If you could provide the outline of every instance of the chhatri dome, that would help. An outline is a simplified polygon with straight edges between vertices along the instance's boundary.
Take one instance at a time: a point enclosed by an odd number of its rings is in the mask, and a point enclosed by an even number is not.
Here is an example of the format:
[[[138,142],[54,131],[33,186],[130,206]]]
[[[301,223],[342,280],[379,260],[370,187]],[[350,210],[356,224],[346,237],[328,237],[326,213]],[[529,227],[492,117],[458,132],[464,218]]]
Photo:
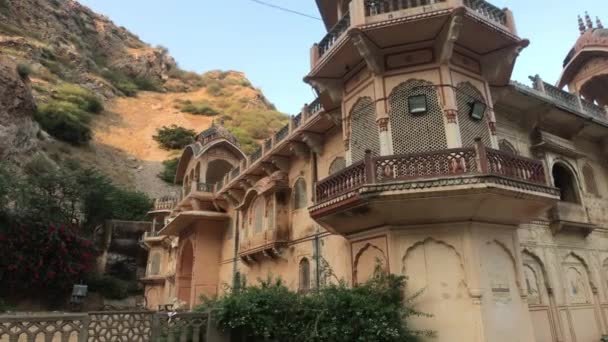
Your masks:
[[[586,13],[584,19],[579,16],[578,21],[581,35],[576,42],[564,61],[564,69],[557,86],[560,88],[567,86],[571,92],[576,93],[582,96],[586,99],[597,103],[602,106],[608,105],[608,94],[604,91],[608,85],[608,29],[605,28],[599,18],[596,18],[595,25],[590,16]]]

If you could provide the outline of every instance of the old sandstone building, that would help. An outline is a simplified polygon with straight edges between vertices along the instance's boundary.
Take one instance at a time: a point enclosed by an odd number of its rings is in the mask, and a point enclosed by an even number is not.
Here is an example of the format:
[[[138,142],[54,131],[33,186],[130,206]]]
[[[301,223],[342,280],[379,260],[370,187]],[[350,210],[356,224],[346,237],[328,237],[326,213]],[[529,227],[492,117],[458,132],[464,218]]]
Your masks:
[[[180,302],[193,308],[203,296],[220,295],[236,278],[252,283],[269,275],[280,276],[294,290],[307,291],[342,278],[354,286],[368,279],[379,264],[385,271],[408,276],[407,292],[426,289],[418,303],[419,309],[435,316],[414,320],[414,327],[438,331],[436,341],[598,341],[608,330],[608,116],[608,31],[588,16],[579,20],[581,36],[565,59],[562,76],[556,86],[534,76],[530,87],[509,80],[518,55],[529,43],[517,34],[513,14],[481,0],[359,0],[346,1],[316,0],[329,33],[311,49],[311,70],[304,80],[315,88],[319,97],[251,155],[244,155],[235,139],[220,124],[205,130],[183,151],[175,181],[184,185],[180,196],[158,199],[153,213],[154,227],[142,240],[150,250],[145,284],[148,307]]]

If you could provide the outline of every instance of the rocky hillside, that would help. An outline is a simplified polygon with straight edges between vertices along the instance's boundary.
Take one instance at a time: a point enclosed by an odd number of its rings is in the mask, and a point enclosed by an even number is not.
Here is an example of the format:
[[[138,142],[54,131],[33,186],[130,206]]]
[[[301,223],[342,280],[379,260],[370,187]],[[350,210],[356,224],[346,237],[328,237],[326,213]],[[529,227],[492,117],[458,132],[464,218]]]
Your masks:
[[[0,0],[0,158],[21,165],[34,155],[41,154],[53,160],[78,159],[85,165],[100,168],[120,184],[135,187],[156,197],[170,190],[156,175],[162,170],[162,161],[178,156],[180,151],[163,149],[151,138],[160,127],[175,125],[198,131],[205,129],[214,121],[224,123],[240,140],[245,150],[252,151],[258,142],[286,123],[287,116],[277,112],[261,91],[253,87],[242,73],[234,71],[211,71],[201,75],[181,70],[166,48],[149,46],[125,28],[116,26],[111,20],[72,0]]]

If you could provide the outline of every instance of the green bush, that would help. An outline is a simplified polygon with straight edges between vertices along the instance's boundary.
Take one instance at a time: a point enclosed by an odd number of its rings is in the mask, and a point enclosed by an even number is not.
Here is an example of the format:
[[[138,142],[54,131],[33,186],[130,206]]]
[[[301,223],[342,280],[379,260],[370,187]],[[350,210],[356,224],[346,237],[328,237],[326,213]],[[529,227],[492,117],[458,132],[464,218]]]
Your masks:
[[[177,172],[177,168],[179,163],[179,158],[176,158],[172,159],[166,160],[162,162],[163,167],[163,171],[160,172],[157,176],[164,181],[170,184],[175,184],[175,177]],[[1,183],[0,185],[0,192],[1,190]]]
[[[159,80],[151,77],[147,77],[141,76],[133,79],[133,81],[139,90],[148,91],[160,92],[164,92],[164,90],[163,83]]]
[[[157,130],[157,134],[153,136],[153,139],[159,143],[163,148],[170,149],[181,149],[193,142],[195,137],[196,133],[195,131],[174,125],[170,126],[171,127],[164,126],[160,129]]]
[[[180,111],[197,115],[212,116],[218,115],[219,111],[212,107],[208,102],[204,101],[197,102],[193,102],[189,100],[187,100],[180,103],[178,107]]]
[[[108,80],[112,85],[126,96],[131,97],[136,96],[139,89],[137,85],[127,76],[123,73],[117,70],[109,69],[105,69],[101,74],[104,78]]]
[[[433,336],[429,331],[415,331],[408,326],[408,318],[415,316],[430,316],[414,310],[412,302],[418,295],[406,299],[404,295],[405,277],[378,273],[364,284],[351,288],[344,283],[328,286],[310,293],[296,293],[291,291],[279,280],[268,280],[260,282],[260,286],[250,286],[236,289],[227,295],[216,300],[203,299],[203,303],[197,310],[212,310],[216,325],[223,331],[229,331],[238,338],[248,338],[255,341],[270,340],[286,342],[298,341],[341,342],[359,341],[400,342],[419,341],[420,336]]]
[[[71,84],[63,84],[56,89],[53,98],[60,101],[70,102],[78,106],[79,109],[92,113],[100,113],[104,109],[102,101],[90,91],[77,85]]]
[[[24,79],[28,78],[32,71],[30,66],[26,64],[18,64],[17,67],[17,71],[19,75],[22,79]]]
[[[223,90],[223,88],[220,83],[216,82],[213,83],[208,85],[206,89],[209,94],[216,97],[223,96],[224,94],[222,88]]]
[[[54,100],[48,103],[40,105],[34,117],[44,130],[56,138],[69,143],[77,145],[81,145],[87,143],[91,137],[91,130],[89,124],[91,119],[90,114],[81,109],[76,104],[70,102]]]

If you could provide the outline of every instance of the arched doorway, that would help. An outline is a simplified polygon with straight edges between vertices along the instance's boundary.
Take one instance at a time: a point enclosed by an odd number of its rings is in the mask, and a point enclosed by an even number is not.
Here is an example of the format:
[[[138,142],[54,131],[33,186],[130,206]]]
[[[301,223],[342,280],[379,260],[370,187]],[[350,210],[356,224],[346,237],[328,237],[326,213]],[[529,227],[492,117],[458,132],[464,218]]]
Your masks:
[[[233,168],[232,164],[226,161],[221,159],[210,161],[207,167],[206,175],[205,179],[205,183],[210,184],[214,184],[222,180],[225,175]]]
[[[192,243],[187,239],[181,251],[179,262],[178,285],[178,292],[177,297],[180,302],[185,302],[189,307],[190,303],[191,291],[192,282],[193,258],[193,250]]]
[[[556,163],[553,167],[552,173],[554,182],[554,186],[560,189],[560,198],[562,201],[574,203],[579,203],[578,191],[576,189],[576,181],[575,176],[571,170],[566,166],[561,163]]]

